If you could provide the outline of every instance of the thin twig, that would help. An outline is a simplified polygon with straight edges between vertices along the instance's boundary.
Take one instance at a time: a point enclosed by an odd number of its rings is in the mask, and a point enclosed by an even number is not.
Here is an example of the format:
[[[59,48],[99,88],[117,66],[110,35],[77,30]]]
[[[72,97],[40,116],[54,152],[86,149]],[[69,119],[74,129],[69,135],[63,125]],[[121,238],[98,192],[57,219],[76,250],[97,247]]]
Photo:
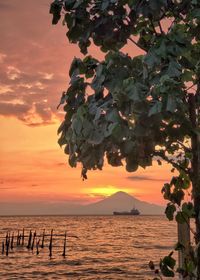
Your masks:
[[[155,152],[154,154],[155,156],[159,156],[164,160],[169,163],[174,167],[179,170],[181,170],[185,172],[185,173],[189,175],[189,170],[184,168],[178,164],[174,162],[175,161],[169,159],[167,156],[160,152]]]
[[[128,39],[138,47],[146,52],[148,51],[140,45],[130,37]]]
[[[150,22],[155,34],[156,34],[157,37],[158,34],[155,28],[153,21],[150,19]]]
[[[186,89],[187,91],[194,87],[197,83],[196,81],[195,83]]]
[[[180,146],[182,146],[183,149],[188,152],[191,152],[191,149],[190,148],[185,146],[183,143],[178,140],[177,141]]]
[[[158,25],[160,29],[160,31],[163,35],[164,33],[164,32],[162,28],[162,26],[160,22],[161,21],[158,21]]]

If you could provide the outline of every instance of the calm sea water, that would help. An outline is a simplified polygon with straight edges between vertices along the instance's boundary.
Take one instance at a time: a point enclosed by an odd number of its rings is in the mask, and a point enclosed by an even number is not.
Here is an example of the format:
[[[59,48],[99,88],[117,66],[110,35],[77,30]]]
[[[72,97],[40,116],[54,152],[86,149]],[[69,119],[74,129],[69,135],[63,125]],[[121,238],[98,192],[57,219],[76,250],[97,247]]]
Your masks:
[[[63,237],[54,237],[53,242],[53,259],[49,258],[48,240],[45,244],[45,248],[37,256],[34,248],[33,252],[21,247],[15,247],[8,257],[0,254],[0,279],[4,280],[21,279],[49,279],[100,280],[124,280],[153,279],[153,274],[149,271],[148,264],[149,260],[158,261],[163,256],[170,252],[176,242],[176,227],[175,223],[168,222],[165,217],[151,216],[82,216],[39,216],[35,217],[0,217],[0,237],[5,236],[7,231],[16,231],[25,227],[27,234],[30,229],[37,230],[38,235],[45,228],[48,234],[52,228],[56,234],[63,234],[66,230],[68,235],[67,244],[66,258],[62,258],[63,246]],[[69,237],[73,235],[78,237]],[[24,242],[27,243],[27,237]]]

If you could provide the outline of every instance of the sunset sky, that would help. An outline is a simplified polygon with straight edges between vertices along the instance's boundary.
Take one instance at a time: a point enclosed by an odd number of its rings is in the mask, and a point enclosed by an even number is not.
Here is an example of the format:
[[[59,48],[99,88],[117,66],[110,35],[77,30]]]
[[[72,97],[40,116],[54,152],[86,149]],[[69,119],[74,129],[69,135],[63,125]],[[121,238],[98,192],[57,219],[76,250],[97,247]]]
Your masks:
[[[125,191],[142,200],[162,204],[164,203],[160,190],[164,182],[170,179],[170,167],[166,165],[159,167],[156,162],[153,167],[145,170],[141,168],[136,173],[127,173],[124,168],[113,168],[106,165],[103,171],[92,171],[88,173],[89,179],[83,182],[80,177],[80,168],[74,169],[70,168],[67,163],[67,158],[57,143],[57,129],[64,115],[61,108],[57,111],[57,107],[62,91],[67,88],[69,81],[68,72],[70,64],[74,56],[81,56],[77,46],[69,44],[65,35],[66,29],[61,23],[57,26],[52,26],[49,11],[50,0],[35,1],[31,0],[0,0],[0,15],[1,19],[0,28],[1,41],[0,46],[0,147],[1,151],[0,164],[0,215],[2,207],[5,209],[15,205],[20,208],[23,203],[30,203],[31,207],[39,206],[43,203],[89,203],[120,190]],[[89,51],[98,58],[103,56],[96,47],[92,46]],[[138,54],[140,51],[129,45],[126,50],[132,55]]]

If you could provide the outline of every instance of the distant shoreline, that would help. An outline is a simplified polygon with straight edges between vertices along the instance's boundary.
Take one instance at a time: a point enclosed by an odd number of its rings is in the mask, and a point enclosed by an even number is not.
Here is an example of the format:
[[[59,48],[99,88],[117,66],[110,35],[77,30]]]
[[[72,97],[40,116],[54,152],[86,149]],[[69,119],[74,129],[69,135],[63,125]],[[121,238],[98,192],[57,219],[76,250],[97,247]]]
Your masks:
[[[10,215],[0,215],[0,218],[9,217],[96,217],[116,217],[114,218],[123,217],[127,217],[131,218],[136,217],[142,217],[161,216],[161,217],[166,215],[164,214],[155,214],[153,215],[141,214],[137,216],[131,215],[124,215],[116,216],[112,214],[87,214],[89,215],[83,214],[39,214],[21,215],[12,215],[8,214]]]

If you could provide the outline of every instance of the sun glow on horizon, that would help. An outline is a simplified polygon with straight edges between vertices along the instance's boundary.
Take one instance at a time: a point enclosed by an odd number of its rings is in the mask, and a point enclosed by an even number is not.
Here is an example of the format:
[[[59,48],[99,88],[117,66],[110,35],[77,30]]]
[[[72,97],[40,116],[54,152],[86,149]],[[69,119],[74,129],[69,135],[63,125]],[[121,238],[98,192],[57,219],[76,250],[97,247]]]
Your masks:
[[[107,197],[117,192],[122,191],[129,193],[133,191],[131,190],[130,192],[130,189],[126,188],[124,189],[123,187],[123,189],[112,185],[108,185],[106,186],[97,186],[91,189],[90,192],[90,196],[93,197]]]

